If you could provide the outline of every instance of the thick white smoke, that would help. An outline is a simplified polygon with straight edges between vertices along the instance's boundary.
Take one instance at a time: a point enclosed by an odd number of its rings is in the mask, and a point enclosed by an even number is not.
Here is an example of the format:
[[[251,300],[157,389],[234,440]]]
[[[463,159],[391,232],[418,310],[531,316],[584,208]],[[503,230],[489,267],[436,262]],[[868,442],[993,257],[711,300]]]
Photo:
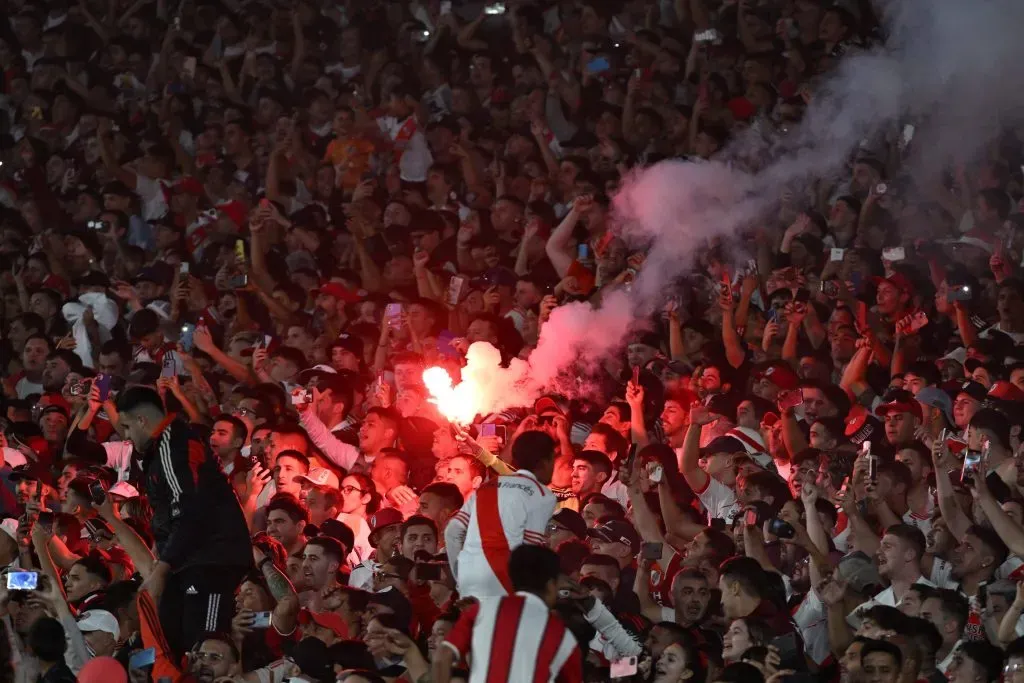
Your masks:
[[[753,130],[733,142],[718,161],[705,163],[666,161],[638,172],[626,181],[613,201],[620,234],[631,244],[650,245],[648,259],[630,293],[618,292],[606,297],[599,308],[577,303],[557,308],[543,328],[539,343],[526,364],[514,363],[511,369],[478,366],[472,374],[488,389],[485,402],[489,410],[529,404],[546,391],[566,391],[565,375],[581,364],[591,367],[619,350],[630,329],[659,305],[667,284],[693,267],[693,254],[711,238],[731,236],[768,218],[785,191],[821,180],[827,183],[848,174],[845,166],[864,141],[896,139],[903,122],[914,121],[916,130],[907,164],[919,186],[932,186],[940,171],[951,163],[976,160],[1002,128],[1024,118],[1024,89],[1018,85],[1024,64],[1024,42],[1019,35],[1024,23],[1024,2],[1017,0],[891,0],[877,4],[888,37],[885,46],[846,54],[830,78],[817,84],[802,122],[782,139],[767,143],[763,130]],[[758,159],[756,170],[745,170],[749,159]]]

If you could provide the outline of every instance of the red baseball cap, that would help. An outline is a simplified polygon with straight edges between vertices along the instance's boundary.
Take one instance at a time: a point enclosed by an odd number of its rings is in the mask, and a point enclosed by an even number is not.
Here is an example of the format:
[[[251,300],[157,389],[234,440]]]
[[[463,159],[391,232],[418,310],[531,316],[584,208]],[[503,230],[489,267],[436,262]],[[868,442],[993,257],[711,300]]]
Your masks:
[[[902,293],[912,296],[914,292],[914,288],[910,280],[903,274],[899,272],[895,272],[890,277],[886,278],[878,276],[873,277],[872,281],[876,286],[884,282],[886,282],[894,287]]]
[[[319,288],[318,293],[331,296],[345,303],[356,303],[362,300],[359,291],[350,289],[340,283],[331,281],[324,284]]]
[[[1024,392],[1020,388],[1008,381],[997,381],[991,387],[988,392],[988,396],[998,399],[1008,401],[1024,401]]]
[[[784,361],[775,361],[763,370],[755,373],[755,381],[764,378],[781,390],[790,390],[797,389],[800,383],[800,379],[796,373],[788,363]]]
[[[875,409],[876,416],[883,417],[891,413],[911,413],[919,419],[923,419],[923,414],[921,404],[915,400],[913,401],[894,401],[882,404]]]
[[[299,623],[303,625],[313,622],[319,626],[330,629],[341,639],[347,639],[349,636],[348,628],[341,616],[333,612],[313,612],[304,608],[299,612],[298,619]]]

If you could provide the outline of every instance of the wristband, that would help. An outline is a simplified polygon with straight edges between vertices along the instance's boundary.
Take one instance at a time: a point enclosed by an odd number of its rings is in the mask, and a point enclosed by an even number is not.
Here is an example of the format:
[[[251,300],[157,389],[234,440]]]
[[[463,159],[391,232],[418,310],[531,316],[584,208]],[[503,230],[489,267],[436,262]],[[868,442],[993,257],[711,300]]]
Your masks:
[[[257,565],[257,569],[262,573],[264,570],[264,565],[269,562],[273,562],[272,558],[268,557],[264,557]]]

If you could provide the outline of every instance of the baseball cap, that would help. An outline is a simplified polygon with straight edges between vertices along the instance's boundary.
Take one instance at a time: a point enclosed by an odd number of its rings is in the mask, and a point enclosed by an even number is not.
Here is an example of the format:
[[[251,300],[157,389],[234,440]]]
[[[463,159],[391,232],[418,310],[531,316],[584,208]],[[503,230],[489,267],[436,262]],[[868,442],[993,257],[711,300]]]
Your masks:
[[[887,278],[878,276],[872,277],[872,282],[876,285],[886,282],[894,287],[900,292],[912,296],[914,291],[913,285],[907,276],[899,272],[895,272]]]
[[[325,681],[334,679],[333,663],[327,645],[320,639],[313,637],[306,637],[294,646],[290,654],[291,659],[299,668],[302,674],[315,680]]]
[[[307,474],[295,477],[295,481],[307,481],[315,486],[324,487],[339,488],[340,484],[338,476],[333,472],[325,468],[315,467],[311,467]]]
[[[543,396],[534,403],[534,413],[537,415],[541,415],[547,412],[553,411],[564,417],[564,412],[552,398],[547,396]]]
[[[1020,388],[1008,381],[996,381],[989,390],[988,395],[990,397],[1005,401],[1024,401],[1024,392]]]
[[[882,423],[861,406],[855,406],[850,412],[846,420],[845,435],[854,445],[858,446],[865,441],[870,439],[876,434],[880,434],[882,429]]]
[[[359,291],[350,289],[340,283],[331,281],[324,284],[318,289],[318,294],[327,295],[345,303],[356,303],[363,299]]]
[[[846,555],[840,559],[837,568],[840,575],[851,589],[858,593],[864,594],[873,586],[882,586],[882,581],[874,562],[872,558],[862,551],[856,551]]]
[[[368,602],[386,607],[393,611],[400,623],[407,623],[411,620],[412,614],[411,602],[398,590],[391,586],[387,586],[381,591],[370,593],[368,597]]]
[[[362,339],[356,336],[347,334],[343,334],[331,344],[337,346],[351,353],[361,360],[363,358],[364,348],[364,344]]]
[[[52,475],[44,466],[37,462],[30,462],[25,464],[14,467],[8,477],[10,481],[15,482],[23,480],[30,481],[39,481],[49,485],[53,485]]]
[[[964,347],[959,347],[939,358],[936,364],[940,364],[944,361],[951,361],[963,365],[967,356],[967,349]]]
[[[376,532],[389,526],[402,524],[403,520],[403,516],[397,509],[388,507],[380,509],[369,517],[368,522],[370,530],[368,539],[371,544],[376,544],[375,537]]]
[[[964,394],[978,401],[984,401],[987,397],[988,393],[985,387],[980,383],[973,381],[965,381],[959,386],[957,393],[960,394]]]
[[[136,498],[140,495],[138,490],[132,485],[127,482],[117,482],[108,490],[108,495],[113,495],[120,496],[127,499]]]
[[[553,514],[550,521],[559,525],[571,532],[580,539],[585,539],[588,535],[588,528],[586,522],[578,512],[566,508],[562,508]]]
[[[348,628],[343,619],[336,613],[327,611],[325,612],[314,612],[306,608],[304,608],[299,611],[298,620],[299,624],[304,625],[312,622],[322,627],[330,629],[333,632],[341,639],[347,639],[349,636]]]
[[[922,411],[921,404],[914,400],[894,400],[887,403],[880,404],[875,410],[875,414],[880,417],[884,417],[889,414],[894,413],[909,413],[922,420]]]
[[[606,542],[616,542],[628,545],[633,553],[638,552],[641,541],[639,535],[635,529],[629,522],[619,519],[609,519],[600,524],[596,527],[588,531],[588,536],[599,539]]]
[[[747,453],[744,444],[738,439],[731,436],[720,436],[715,438],[705,447],[700,450],[702,456],[708,456],[717,454],[740,453]]]
[[[935,387],[924,387],[916,394],[915,398],[920,404],[941,409],[948,422],[953,423],[952,410],[952,401],[949,395],[944,391]]]
[[[798,388],[800,381],[798,376],[786,361],[775,361],[768,365],[765,369],[754,374],[755,381],[759,380],[763,378],[781,390],[792,390]]]
[[[77,622],[77,625],[80,631],[85,632],[103,631],[112,635],[115,640],[119,640],[120,630],[118,622],[116,618],[113,614],[105,610],[95,609],[83,612]]]
[[[47,414],[56,413],[61,415],[68,419],[69,419],[69,414],[67,409],[62,405],[51,403],[51,404],[44,406],[39,414],[40,419]]]
[[[354,547],[355,539],[353,530],[346,524],[336,519],[327,519],[319,525],[319,535],[333,538],[338,541],[344,546],[346,550],[350,550]]]

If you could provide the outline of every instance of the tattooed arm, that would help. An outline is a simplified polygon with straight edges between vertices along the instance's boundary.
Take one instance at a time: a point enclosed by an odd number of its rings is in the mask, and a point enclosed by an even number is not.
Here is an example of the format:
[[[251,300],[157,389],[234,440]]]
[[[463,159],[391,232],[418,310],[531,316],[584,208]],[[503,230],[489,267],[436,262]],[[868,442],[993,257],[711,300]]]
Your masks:
[[[279,633],[286,635],[293,631],[297,622],[297,617],[300,607],[298,595],[286,575],[276,567],[272,560],[264,555],[258,548],[254,547],[253,552],[255,562],[266,583],[270,593],[276,602],[272,617],[272,623]]]

